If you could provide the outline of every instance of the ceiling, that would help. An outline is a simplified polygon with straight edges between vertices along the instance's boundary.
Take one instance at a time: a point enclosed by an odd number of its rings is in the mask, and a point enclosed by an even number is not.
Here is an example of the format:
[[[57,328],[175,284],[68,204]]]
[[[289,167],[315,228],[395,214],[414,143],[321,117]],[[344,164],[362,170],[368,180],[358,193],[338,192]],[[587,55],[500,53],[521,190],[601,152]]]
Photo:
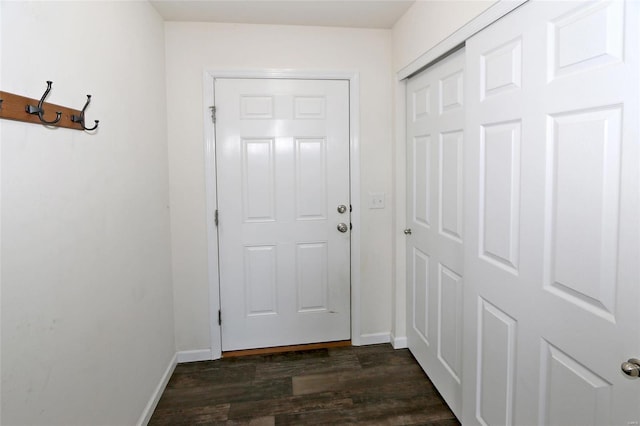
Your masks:
[[[183,21],[291,25],[368,28],[389,29],[405,13],[415,0],[347,0],[343,1],[329,0],[149,0],[166,21]]]

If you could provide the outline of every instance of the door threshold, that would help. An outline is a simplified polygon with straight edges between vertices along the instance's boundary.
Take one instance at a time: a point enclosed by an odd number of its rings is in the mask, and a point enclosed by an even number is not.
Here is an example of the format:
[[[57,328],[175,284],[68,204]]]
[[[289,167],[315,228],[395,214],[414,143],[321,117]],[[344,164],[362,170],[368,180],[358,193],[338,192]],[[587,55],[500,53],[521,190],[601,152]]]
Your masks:
[[[295,345],[261,348],[230,351],[222,351],[222,357],[224,358],[239,357],[253,355],[258,355],[273,354],[302,351],[320,349],[324,349],[342,347],[352,346],[351,340],[342,340],[344,341],[325,342]]]

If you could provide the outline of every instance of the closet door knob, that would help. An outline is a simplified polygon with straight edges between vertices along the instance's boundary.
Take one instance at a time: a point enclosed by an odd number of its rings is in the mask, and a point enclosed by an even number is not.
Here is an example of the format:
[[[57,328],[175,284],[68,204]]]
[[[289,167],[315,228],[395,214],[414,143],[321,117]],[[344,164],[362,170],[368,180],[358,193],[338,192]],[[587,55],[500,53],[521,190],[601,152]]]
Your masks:
[[[640,360],[634,358],[630,358],[627,362],[622,363],[621,368],[622,371],[627,375],[631,377],[639,377],[640,375]]]

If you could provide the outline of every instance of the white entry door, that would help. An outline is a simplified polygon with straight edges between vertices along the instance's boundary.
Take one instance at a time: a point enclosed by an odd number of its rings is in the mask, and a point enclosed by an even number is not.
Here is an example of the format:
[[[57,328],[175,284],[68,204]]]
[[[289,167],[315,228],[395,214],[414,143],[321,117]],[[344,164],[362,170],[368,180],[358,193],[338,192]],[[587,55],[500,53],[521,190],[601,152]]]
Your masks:
[[[466,182],[465,311],[468,326],[464,344],[464,424],[492,425],[637,425],[640,421],[640,382],[623,374],[620,365],[629,358],[640,358],[640,309],[639,108],[639,15],[637,2],[605,1],[597,2],[529,2],[467,41],[467,137],[465,145]]]
[[[464,49],[457,52],[409,80],[406,87],[407,111],[407,243],[407,329],[408,347],[456,415],[461,418],[462,408],[462,345],[463,239],[463,144],[464,114],[463,87]]]
[[[349,82],[342,80],[215,79],[218,214],[222,347],[224,351],[350,339],[350,213],[349,190]]]

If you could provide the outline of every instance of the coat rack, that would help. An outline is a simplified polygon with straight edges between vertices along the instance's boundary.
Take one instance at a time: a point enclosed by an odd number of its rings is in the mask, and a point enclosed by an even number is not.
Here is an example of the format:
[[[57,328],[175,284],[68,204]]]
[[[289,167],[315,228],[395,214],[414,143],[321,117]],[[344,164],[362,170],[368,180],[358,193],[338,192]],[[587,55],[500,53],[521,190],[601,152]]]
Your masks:
[[[53,127],[61,127],[78,130],[92,131],[98,128],[99,120],[94,120],[94,127],[86,127],[85,122],[85,111],[91,100],[91,95],[87,95],[86,101],[82,109],[78,110],[58,105],[44,102],[52,88],[52,82],[47,80],[47,87],[44,93],[39,100],[18,95],[6,92],[0,91],[0,118],[45,125]]]

